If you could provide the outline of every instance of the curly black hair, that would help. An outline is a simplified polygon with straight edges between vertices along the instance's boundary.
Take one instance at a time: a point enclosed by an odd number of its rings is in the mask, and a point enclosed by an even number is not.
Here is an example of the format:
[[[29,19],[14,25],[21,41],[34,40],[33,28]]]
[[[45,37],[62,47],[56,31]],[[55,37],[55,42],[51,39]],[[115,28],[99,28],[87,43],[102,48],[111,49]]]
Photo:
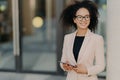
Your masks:
[[[90,15],[90,23],[88,27],[91,31],[95,31],[96,27],[97,29],[98,19],[99,13],[98,12],[98,8],[96,4],[92,1],[88,0],[84,0],[86,1],[75,1],[74,4],[72,4],[66,7],[61,14],[60,19],[61,22],[64,27],[69,27],[74,26],[77,30],[77,27],[73,20],[76,16],[76,12],[81,8],[85,8],[89,11]]]

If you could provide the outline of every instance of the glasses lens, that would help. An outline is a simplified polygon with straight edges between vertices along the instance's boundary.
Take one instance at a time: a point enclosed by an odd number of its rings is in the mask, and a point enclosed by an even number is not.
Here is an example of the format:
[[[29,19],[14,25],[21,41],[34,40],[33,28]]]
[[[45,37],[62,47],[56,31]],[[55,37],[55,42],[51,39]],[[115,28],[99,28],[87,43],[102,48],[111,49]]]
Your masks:
[[[84,20],[89,20],[90,17],[88,16],[83,17],[86,19]]]
[[[83,18],[82,16],[77,16],[77,18],[80,22]]]
[[[90,19],[89,15],[83,16],[78,15],[78,16],[75,17],[80,21],[84,20],[82,19],[89,20]]]

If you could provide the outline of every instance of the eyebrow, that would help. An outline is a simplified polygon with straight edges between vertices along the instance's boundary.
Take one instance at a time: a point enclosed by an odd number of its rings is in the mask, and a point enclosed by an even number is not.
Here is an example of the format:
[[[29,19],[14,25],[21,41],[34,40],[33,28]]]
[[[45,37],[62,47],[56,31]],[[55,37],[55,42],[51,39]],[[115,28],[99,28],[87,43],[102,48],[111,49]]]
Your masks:
[[[88,13],[87,15],[83,15],[86,16],[90,16]],[[82,15],[75,15],[78,16],[84,16]]]

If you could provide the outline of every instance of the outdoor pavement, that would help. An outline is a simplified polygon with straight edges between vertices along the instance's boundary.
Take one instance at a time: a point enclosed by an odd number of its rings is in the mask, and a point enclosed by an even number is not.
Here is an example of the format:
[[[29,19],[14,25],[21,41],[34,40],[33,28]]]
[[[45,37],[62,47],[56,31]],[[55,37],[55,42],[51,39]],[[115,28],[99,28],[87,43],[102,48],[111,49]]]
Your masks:
[[[37,74],[32,74],[28,73],[30,74],[26,73],[21,73],[7,72],[0,72],[0,80],[65,80],[65,76],[62,76],[58,75],[60,76],[56,75],[51,75]],[[98,79],[101,80],[106,80],[104,79]]]
[[[32,74],[22,73],[18,73],[4,72],[0,72],[0,80],[65,80],[65,76],[59,76],[55,75],[54,77],[54,75],[50,75],[38,74]]]

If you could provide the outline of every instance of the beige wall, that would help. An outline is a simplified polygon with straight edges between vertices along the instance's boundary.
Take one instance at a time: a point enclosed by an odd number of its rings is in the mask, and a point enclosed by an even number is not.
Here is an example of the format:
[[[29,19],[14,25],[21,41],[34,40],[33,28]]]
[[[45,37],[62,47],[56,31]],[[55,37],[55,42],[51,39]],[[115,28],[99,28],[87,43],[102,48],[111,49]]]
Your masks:
[[[120,0],[108,0],[107,3],[107,80],[120,80]]]

